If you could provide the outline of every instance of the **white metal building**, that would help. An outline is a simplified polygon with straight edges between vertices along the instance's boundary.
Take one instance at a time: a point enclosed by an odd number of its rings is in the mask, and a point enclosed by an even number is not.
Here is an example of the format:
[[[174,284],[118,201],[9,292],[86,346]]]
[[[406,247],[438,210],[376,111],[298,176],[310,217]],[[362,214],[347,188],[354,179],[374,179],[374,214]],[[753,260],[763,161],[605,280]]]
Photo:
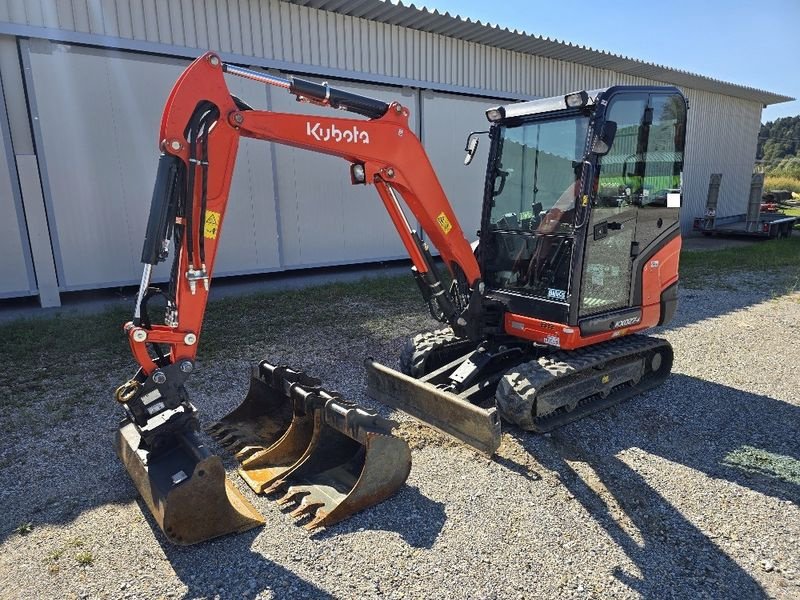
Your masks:
[[[507,30],[445,14],[375,0],[0,0],[0,76],[4,101],[0,106],[0,298],[38,295],[43,306],[58,305],[61,292],[136,284],[140,275],[139,257],[157,159],[157,127],[166,95],[183,67],[205,49],[217,49],[228,62],[322,79],[382,99],[398,99],[412,110],[415,131],[421,138],[467,233],[478,228],[486,147],[470,168],[463,168],[463,145],[467,131],[485,128],[484,109],[490,104],[621,84],[669,83],[682,87],[690,103],[682,221],[684,229],[702,212],[710,173],[724,173],[718,211],[720,217],[744,211],[754,160],[762,107],[791,98],[582,47]],[[350,185],[346,162],[286,147],[246,140],[242,143],[216,275],[234,275],[402,258],[406,255],[374,190]],[[286,92],[241,79],[229,81],[231,88],[255,107],[283,111],[326,111],[298,103]]]

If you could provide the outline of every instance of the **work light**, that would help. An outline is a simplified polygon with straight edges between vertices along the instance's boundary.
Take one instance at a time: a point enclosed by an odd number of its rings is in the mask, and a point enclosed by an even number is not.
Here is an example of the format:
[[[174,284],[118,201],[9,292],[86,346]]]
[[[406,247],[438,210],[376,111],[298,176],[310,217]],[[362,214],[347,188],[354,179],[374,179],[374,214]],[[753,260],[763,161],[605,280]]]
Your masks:
[[[492,122],[499,121],[505,117],[505,110],[503,106],[498,106],[486,110],[486,115],[488,120]]]
[[[580,91],[569,94],[565,96],[565,103],[568,108],[579,108],[585,106],[588,102],[588,95],[586,91]]]

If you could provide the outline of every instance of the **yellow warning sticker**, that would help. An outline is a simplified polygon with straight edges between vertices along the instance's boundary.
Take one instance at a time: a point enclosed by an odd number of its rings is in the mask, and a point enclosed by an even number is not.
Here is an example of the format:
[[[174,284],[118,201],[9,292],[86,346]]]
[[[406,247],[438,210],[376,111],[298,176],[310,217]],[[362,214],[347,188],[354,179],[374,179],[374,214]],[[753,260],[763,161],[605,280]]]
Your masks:
[[[436,218],[437,222],[446,236],[452,229],[452,225],[447,217],[443,211]]]
[[[221,217],[221,214],[218,212],[207,210],[204,226],[204,238],[216,239],[218,234]]]

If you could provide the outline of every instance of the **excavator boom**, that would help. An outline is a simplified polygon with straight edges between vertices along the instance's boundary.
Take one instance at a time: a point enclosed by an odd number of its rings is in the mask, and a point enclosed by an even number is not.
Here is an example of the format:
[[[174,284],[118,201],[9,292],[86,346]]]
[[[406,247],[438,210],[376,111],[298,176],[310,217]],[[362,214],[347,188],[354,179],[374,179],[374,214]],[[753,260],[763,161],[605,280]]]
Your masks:
[[[455,328],[465,330],[464,306],[481,279],[478,264],[421,144],[408,125],[409,109],[296,78],[283,78],[223,63],[215,53],[207,53],[193,62],[178,79],[167,101],[160,126],[160,159],[142,255],[144,269],[132,320],[124,325],[131,349],[141,369],[116,391],[116,399],[125,406],[126,417],[117,435],[116,450],[169,539],[177,543],[190,543],[257,525],[264,519],[220,474],[220,462],[197,439],[198,422],[184,385],[194,368],[240,137],[250,137],[340,157],[349,162],[352,184],[373,184],[413,262],[414,275],[432,309]],[[307,527],[329,525],[392,494],[406,479],[411,465],[408,445],[390,433],[394,424],[322,388],[320,382],[296,370],[262,361],[254,371],[250,391],[241,406],[209,428],[210,433],[238,454],[243,478],[256,493],[285,493],[279,504],[294,505],[293,516],[310,517]],[[301,100],[345,110],[368,118],[317,117],[255,110],[229,93],[224,73],[284,88]],[[456,281],[459,292],[444,291],[427,244],[409,225],[401,199],[424,229]],[[150,287],[152,267],[167,259],[172,241],[174,254],[168,290]],[[167,307],[163,323],[153,323],[147,303],[156,293],[166,297]],[[201,503],[190,490],[201,490],[206,497]]]

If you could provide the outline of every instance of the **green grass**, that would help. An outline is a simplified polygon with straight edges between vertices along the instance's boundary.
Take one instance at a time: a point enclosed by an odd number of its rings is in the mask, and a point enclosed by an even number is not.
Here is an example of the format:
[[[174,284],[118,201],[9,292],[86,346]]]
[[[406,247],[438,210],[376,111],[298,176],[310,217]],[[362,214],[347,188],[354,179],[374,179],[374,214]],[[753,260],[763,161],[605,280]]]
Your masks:
[[[800,461],[790,456],[772,453],[765,450],[745,445],[731,452],[723,459],[722,464],[738,468],[750,473],[756,473],[800,485]]]
[[[232,357],[252,357],[271,343],[286,344],[293,336],[324,339],[327,331],[354,338],[383,334],[379,323],[428,313],[413,279],[405,274],[397,277],[373,278],[351,283],[338,283],[297,290],[268,292],[217,300],[209,302],[198,358],[204,360]],[[44,399],[43,407],[58,421],[63,421],[100,393],[93,379],[94,374],[119,374],[120,380],[133,374],[136,367],[121,327],[131,316],[132,306],[110,308],[93,314],[61,314],[55,317],[23,319],[0,324],[0,354],[5,358],[0,364],[0,407],[14,409],[19,419],[36,418],[34,413],[27,414],[32,394]],[[681,260],[681,280],[690,287],[717,285],[725,274],[740,271],[770,271],[778,269],[794,278],[791,285],[797,286],[800,275],[800,235],[789,239],[756,243],[748,247],[698,252],[684,251]],[[46,403],[52,385],[67,386],[69,400]]]
[[[786,207],[781,210],[787,216],[791,216],[800,217],[800,207]],[[794,228],[796,230],[800,230],[800,219],[795,223]]]
[[[255,345],[262,346],[291,330],[298,335],[316,336],[326,329],[333,328],[343,334],[362,335],[364,323],[376,313],[405,312],[425,310],[414,282],[409,275],[371,279],[351,283],[339,283],[298,290],[254,294],[210,303],[205,320],[201,350],[203,358],[213,358],[230,354],[232,349]]]
[[[24,522],[14,529],[14,532],[22,536],[29,534],[33,531],[33,526],[32,522]]]
[[[211,301],[208,306],[198,357],[202,360],[242,356],[248,346],[262,347],[274,340],[278,341],[290,331],[295,335],[318,336],[330,328],[356,336],[365,335],[365,323],[379,315],[415,313],[426,310],[411,276],[404,276],[375,278],[352,283],[336,283],[306,289],[260,293]],[[63,420],[84,403],[94,401],[92,374],[119,371],[123,378],[132,375],[136,367],[121,326],[132,317],[132,302],[130,307],[117,307],[92,314],[62,314],[46,318],[27,318],[0,324],[0,354],[5,358],[0,364],[0,406],[23,409],[29,406],[31,395],[46,396],[54,382],[69,389],[68,404],[49,404],[49,410]]]
[[[760,273],[775,272],[782,274],[779,278],[781,286],[788,284],[787,290],[796,288],[800,279],[800,237],[795,235],[790,238],[757,242],[745,247],[726,248],[706,251],[682,251],[680,262],[680,271],[681,283],[689,287],[706,287],[719,285],[725,275],[748,271]]]

